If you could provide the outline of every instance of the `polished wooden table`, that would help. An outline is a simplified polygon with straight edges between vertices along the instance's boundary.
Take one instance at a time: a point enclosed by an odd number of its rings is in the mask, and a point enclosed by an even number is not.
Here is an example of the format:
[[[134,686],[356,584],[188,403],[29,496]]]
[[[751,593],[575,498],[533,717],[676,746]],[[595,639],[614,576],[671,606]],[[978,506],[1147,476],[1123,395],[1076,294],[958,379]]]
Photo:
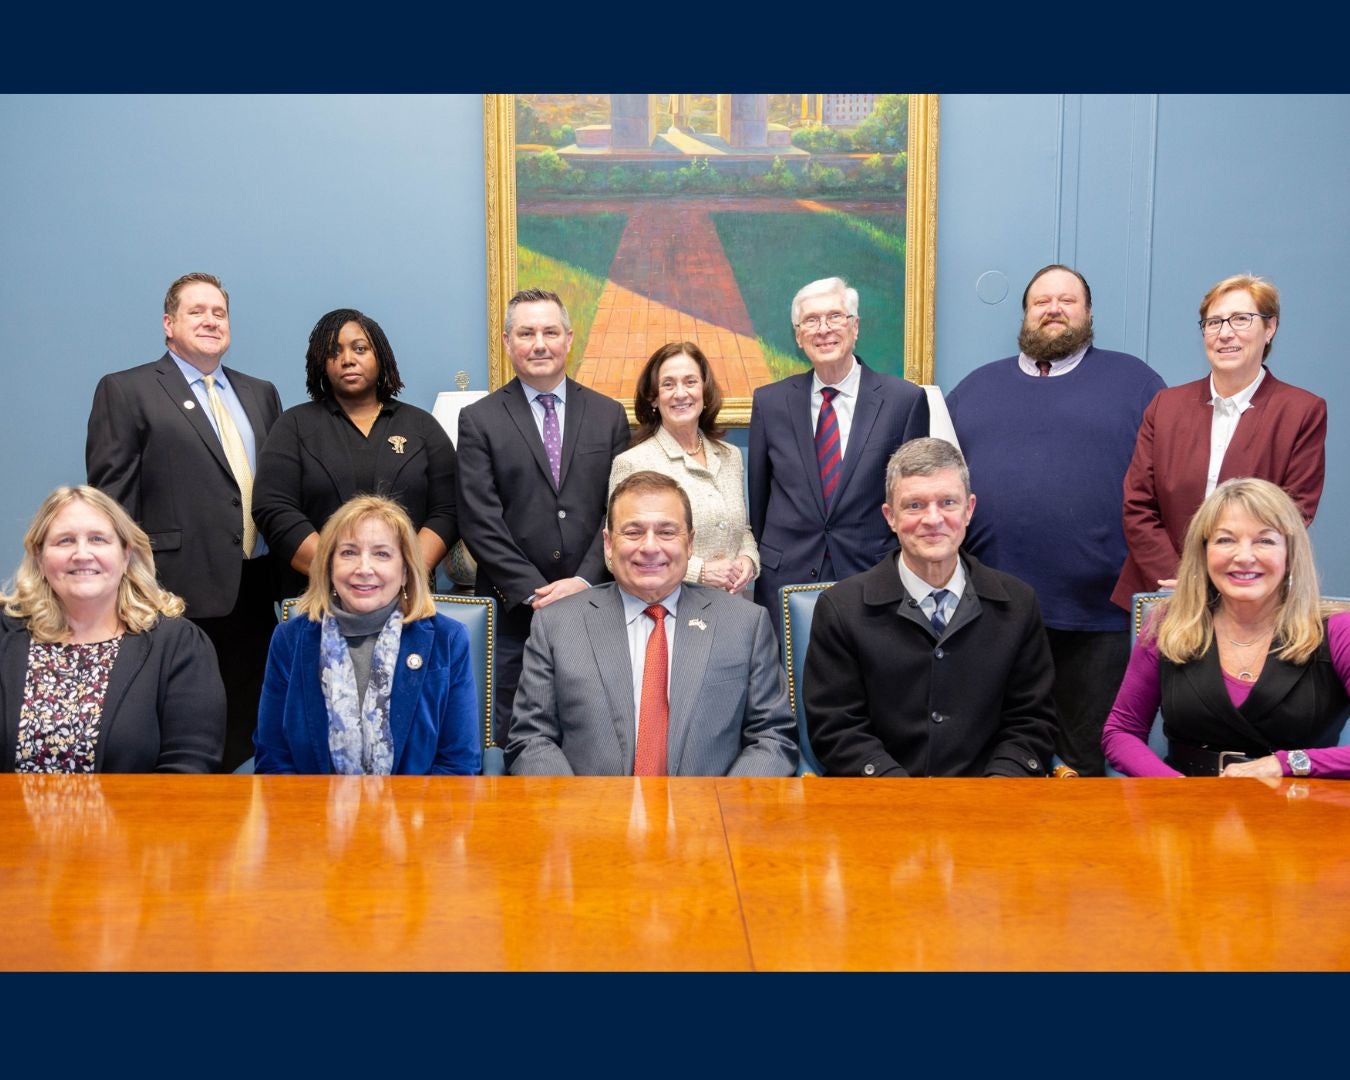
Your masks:
[[[224,777],[3,777],[0,789],[0,970],[1317,970],[1350,968],[1350,785],[1327,781],[1152,781],[822,780]]]

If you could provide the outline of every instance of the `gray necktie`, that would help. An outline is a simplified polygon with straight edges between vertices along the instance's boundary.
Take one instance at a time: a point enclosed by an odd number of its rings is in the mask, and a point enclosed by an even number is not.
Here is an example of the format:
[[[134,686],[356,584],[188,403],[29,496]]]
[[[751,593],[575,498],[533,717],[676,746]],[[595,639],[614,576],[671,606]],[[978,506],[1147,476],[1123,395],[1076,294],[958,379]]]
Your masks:
[[[930,618],[930,622],[936,634],[940,637],[944,633],[947,623],[943,613],[943,605],[946,598],[949,594],[949,589],[934,590],[930,595],[935,601],[934,612]]]

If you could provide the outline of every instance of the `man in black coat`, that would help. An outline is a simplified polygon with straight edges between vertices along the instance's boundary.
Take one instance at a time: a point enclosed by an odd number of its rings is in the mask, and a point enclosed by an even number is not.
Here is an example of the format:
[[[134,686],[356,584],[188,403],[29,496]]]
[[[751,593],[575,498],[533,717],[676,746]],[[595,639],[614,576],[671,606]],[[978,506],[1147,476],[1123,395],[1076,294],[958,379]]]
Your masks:
[[[976,503],[960,451],[941,439],[925,438],[908,442],[891,457],[886,474],[885,520],[900,541],[900,550],[871,569],[841,581],[819,596],[802,680],[811,748],[829,776],[1045,776],[1050,764],[1056,723],[1052,694],[1053,665],[1034,590],[1016,578],[985,567],[959,550]]]
[[[222,771],[230,771],[253,755],[252,740],[270,636],[275,626],[271,567],[265,543],[257,537],[249,502],[258,449],[282,408],[275,386],[221,364],[230,343],[229,298],[217,277],[194,272],[175,280],[165,296],[163,323],[167,352],[157,361],[103,376],[96,389],[88,423],[86,450],[87,482],[116,499],[148,534],[160,583],[186,601],[186,615],[206,633],[216,648],[227,695],[227,729]]]
[[[601,535],[612,459],[627,448],[630,436],[624,409],[619,403],[564,376],[573,335],[562,299],[546,289],[520,291],[508,302],[502,342],[518,376],[487,397],[465,408],[459,417],[457,499],[461,536],[477,564],[476,594],[495,597],[500,607],[496,656],[495,737],[504,745],[533,612],[608,578]]]

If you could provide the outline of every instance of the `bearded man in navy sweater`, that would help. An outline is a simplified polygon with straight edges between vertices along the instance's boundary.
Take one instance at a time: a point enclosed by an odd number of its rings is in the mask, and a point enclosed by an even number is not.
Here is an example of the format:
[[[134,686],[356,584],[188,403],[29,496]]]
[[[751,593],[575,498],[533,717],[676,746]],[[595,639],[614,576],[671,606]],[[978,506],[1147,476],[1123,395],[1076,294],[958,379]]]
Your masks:
[[[1094,347],[1090,286],[1077,270],[1056,263],[1035,272],[1024,292],[1019,354],[983,366],[968,375],[947,397],[950,415],[981,501],[964,546],[983,563],[1026,581],[1037,591],[1055,667],[1054,697],[1059,718],[1056,751],[1063,761],[1082,775],[1104,775],[1101,730],[1124,674],[1128,658],[1128,614],[1111,603],[1110,597],[1127,553],[1122,524],[1122,487],[1144,411],[1165,381],[1138,357]]]

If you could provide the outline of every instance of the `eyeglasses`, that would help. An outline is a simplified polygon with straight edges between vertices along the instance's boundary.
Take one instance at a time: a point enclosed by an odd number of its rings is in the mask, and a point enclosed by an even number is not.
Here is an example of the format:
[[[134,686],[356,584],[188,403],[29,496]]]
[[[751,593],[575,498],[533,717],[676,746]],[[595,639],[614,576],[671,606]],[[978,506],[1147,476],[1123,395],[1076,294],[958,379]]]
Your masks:
[[[1251,326],[1253,319],[1257,318],[1268,319],[1268,315],[1257,313],[1235,313],[1225,318],[1207,318],[1199,320],[1199,324],[1205,336],[1213,336],[1219,333],[1223,324],[1228,323],[1234,331],[1245,330]]]
[[[810,315],[804,318],[797,324],[798,328],[813,332],[819,330],[823,323],[830,330],[840,329],[857,316],[835,311],[824,316],[816,315]]]

